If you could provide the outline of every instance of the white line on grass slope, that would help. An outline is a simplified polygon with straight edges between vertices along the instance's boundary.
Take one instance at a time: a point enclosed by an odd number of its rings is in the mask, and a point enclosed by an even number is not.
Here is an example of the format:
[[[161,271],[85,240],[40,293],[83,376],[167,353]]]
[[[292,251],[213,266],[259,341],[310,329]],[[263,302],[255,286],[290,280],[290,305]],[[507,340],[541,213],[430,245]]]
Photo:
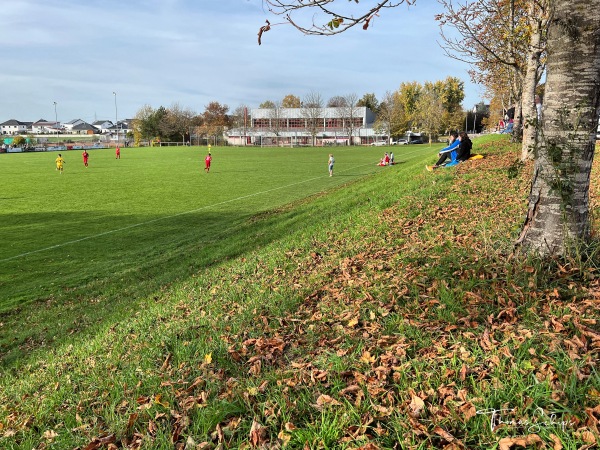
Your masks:
[[[70,241],[16,255],[8,258],[0,259],[0,263],[43,252],[66,246],[116,233],[143,226],[164,220],[170,219],[184,215],[198,212],[206,209],[249,198],[278,190],[313,181],[322,178],[329,176],[320,176],[287,185],[274,188],[267,190],[246,195],[205,206],[196,209],[158,218],[116,229]],[[341,173],[371,165],[372,164],[365,164],[342,171]]]

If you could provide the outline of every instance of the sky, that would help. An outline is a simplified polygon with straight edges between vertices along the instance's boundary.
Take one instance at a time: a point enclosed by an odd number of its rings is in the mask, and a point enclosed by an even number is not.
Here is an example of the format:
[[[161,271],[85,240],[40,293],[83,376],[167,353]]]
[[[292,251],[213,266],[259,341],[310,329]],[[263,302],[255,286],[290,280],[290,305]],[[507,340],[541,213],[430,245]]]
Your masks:
[[[260,0],[11,0],[3,3],[0,33],[0,123],[10,119],[24,121],[81,119],[87,122],[131,118],[145,105],[155,108],[177,104],[200,114],[211,101],[229,106],[230,113],[242,104],[255,109],[265,100],[280,101],[289,93],[301,98],[312,92],[318,92],[326,101],[334,96],[374,94],[381,101],[386,91],[396,91],[402,82],[442,80],[451,75],[465,83],[464,109],[470,109],[481,99],[482,89],[470,82],[467,65],[445,55],[434,16],[442,10],[436,0],[419,0],[416,6],[388,9],[375,18],[366,32],[360,26],[335,36],[306,36],[269,12]],[[257,34],[267,19],[272,29],[262,35],[262,45],[258,45]],[[312,11],[303,17],[311,22],[314,15]],[[361,0],[363,5],[373,4],[373,0]],[[338,0],[340,6],[349,4],[347,0]]]

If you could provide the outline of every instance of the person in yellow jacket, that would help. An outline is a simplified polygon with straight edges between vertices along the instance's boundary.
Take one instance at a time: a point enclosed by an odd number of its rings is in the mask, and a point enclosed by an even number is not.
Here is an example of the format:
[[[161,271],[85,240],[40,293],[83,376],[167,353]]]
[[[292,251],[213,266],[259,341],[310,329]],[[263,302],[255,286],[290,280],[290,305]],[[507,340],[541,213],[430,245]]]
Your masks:
[[[56,171],[57,169],[60,173],[61,175],[63,172],[64,160],[61,154],[58,154],[58,156],[56,159]]]

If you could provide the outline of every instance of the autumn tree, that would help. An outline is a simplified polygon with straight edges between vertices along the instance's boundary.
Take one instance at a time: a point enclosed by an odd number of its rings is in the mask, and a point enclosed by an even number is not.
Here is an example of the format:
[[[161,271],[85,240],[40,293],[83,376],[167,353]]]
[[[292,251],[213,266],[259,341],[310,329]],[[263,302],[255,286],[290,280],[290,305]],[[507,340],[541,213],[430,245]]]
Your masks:
[[[202,115],[203,122],[202,123],[201,129],[207,138],[212,137],[215,143],[222,139],[225,131],[230,125],[230,119],[228,115],[229,108],[227,105],[223,105],[216,101],[212,101],[207,105],[205,106],[205,110]]]
[[[589,203],[589,183],[595,145],[595,136],[600,108],[600,15],[594,13],[600,9],[600,0],[551,0],[546,48],[547,56],[547,72],[544,103],[539,140],[535,147],[535,165],[527,217],[518,243],[529,252],[543,255],[566,254],[571,246],[590,240]],[[274,13],[284,15],[290,24],[303,32],[313,34],[335,34],[361,23],[368,28],[373,12],[377,13],[386,6],[399,6],[383,0],[366,7],[364,14],[355,14],[349,17],[327,8],[334,0],[301,1],[265,0]],[[304,27],[296,22],[293,13],[308,8],[316,9],[330,17],[329,22],[318,23]],[[495,22],[489,19],[473,30],[478,32],[486,28],[491,35],[500,25],[494,27]],[[517,57],[511,39],[507,45],[503,35],[500,39],[495,39],[497,45],[502,44],[513,52],[511,57]],[[510,14],[510,33],[516,23]],[[510,0],[508,5],[516,5],[519,0]],[[527,51],[520,56],[527,61]],[[517,67],[513,66],[512,73],[516,73]]]
[[[397,119],[402,113],[402,107],[398,101],[397,93],[388,91],[386,91],[379,106],[376,120],[373,128],[379,133],[387,135],[391,138],[392,136],[396,137],[404,134],[406,130],[400,128],[397,124]]]
[[[417,120],[416,116],[418,100],[422,89],[421,83],[416,82],[402,82],[397,92],[398,119],[399,127],[405,131],[414,130],[417,126]]]
[[[443,118],[445,112],[440,85],[430,82],[426,82],[421,90],[415,105],[415,110],[414,119],[419,130],[428,134],[430,145],[433,138],[438,136],[439,130],[442,128]]]
[[[517,106],[516,117],[520,117],[520,101],[522,93],[523,78],[526,66],[526,46],[527,40],[526,31],[525,4],[530,0],[478,0],[462,4],[447,0],[437,0],[445,7],[445,12],[436,17],[440,24],[441,34],[447,56],[467,63],[473,68],[470,72],[473,82],[480,83],[487,79],[481,75],[486,74],[493,77],[497,73],[503,73],[498,68],[503,67],[510,69],[502,81],[510,87],[511,96],[510,103]],[[445,32],[445,28],[451,28],[456,32],[451,37]],[[515,130],[519,128],[517,123]]]
[[[399,89],[392,93],[387,91],[379,109],[378,118],[375,125],[378,131],[388,130],[390,136],[397,136],[404,135],[406,131],[413,130],[427,133],[432,139],[443,133],[458,129],[464,124],[464,113],[461,105],[464,98],[464,83],[456,77],[448,77],[444,80],[440,80],[423,84],[416,82],[402,83]]]
[[[316,146],[316,137],[319,131],[323,129],[323,110],[324,102],[320,93],[312,91],[310,93],[306,94],[303,100],[302,105],[301,116],[305,119],[306,127],[310,133],[312,138],[312,145]]]
[[[548,0],[480,0],[455,6],[451,0],[437,0],[448,10],[437,17],[443,27],[448,25],[458,31],[459,38],[449,38],[441,31],[448,56],[470,63],[475,69],[471,73],[473,81],[484,84],[491,81],[495,84],[498,77],[511,88],[511,103],[515,106],[513,139],[520,142],[522,133],[525,132],[522,148],[522,160],[531,157],[536,135],[534,98],[535,90],[543,72],[542,56],[545,52],[546,34],[549,16]],[[509,68],[508,74],[502,67]]]
[[[275,107],[275,103],[274,102],[270,100],[266,100],[259,105],[259,108],[264,109],[271,109]]]
[[[26,139],[24,136],[18,135],[13,138],[12,144],[17,147],[21,147],[25,145],[26,143]]]
[[[149,118],[153,112],[153,108],[148,105],[143,105],[137,112],[132,122],[133,133],[134,137],[134,146],[140,146],[141,141],[149,137],[148,131],[147,124]]]
[[[488,118],[484,119],[484,124],[488,129],[493,130],[497,128],[500,120],[504,119],[505,114],[514,103],[514,99],[510,85],[504,81],[510,77],[508,67],[499,67],[498,72],[493,74],[489,72],[485,74],[480,74],[481,78],[486,78],[485,82],[481,83],[484,88],[484,98],[489,99],[490,105],[490,114]]]
[[[465,96],[464,89],[464,82],[455,77],[448,77],[444,80],[434,82],[434,87],[439,96],[443,109],[440,125],[438,131],[446,133],[452,130],[457,130],[461,128],[464,116],[462,105]]]
[[[280,105],[284,108],[300,108],[301,106],[301,102],[300,98],[291,94],[287,94],[283,99]]]

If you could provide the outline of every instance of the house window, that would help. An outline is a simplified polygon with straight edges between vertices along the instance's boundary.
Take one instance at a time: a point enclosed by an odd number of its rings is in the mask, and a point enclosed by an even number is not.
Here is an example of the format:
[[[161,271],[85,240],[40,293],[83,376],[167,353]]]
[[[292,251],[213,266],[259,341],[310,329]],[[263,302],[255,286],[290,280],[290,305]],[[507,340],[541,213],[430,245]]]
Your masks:
[[[343,124],[343,123],[342,119],[336,119],[338,118],[334,119],[326,119],[325,127],[328,128],[342,128]]]
[[[268,128],[270,123],[269,119],[255,119],[254,122],[254,127],[257,128]]]
[[[292,128],[304,128],[305,126],[304,120],[302,119],[297,118],[293,119],[289,119],[289,127]]]

